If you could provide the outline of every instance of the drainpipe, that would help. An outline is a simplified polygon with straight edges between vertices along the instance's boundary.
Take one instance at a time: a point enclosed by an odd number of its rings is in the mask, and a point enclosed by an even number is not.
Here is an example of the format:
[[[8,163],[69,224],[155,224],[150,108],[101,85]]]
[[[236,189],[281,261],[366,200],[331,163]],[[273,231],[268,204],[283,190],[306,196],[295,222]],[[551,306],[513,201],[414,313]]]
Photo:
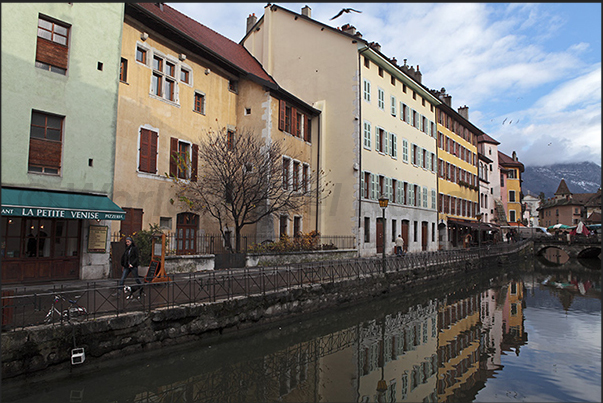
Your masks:
[[[319,212],[320,196],[319,191],[320,179],[321,165],[320,154],[321,132],[321,123],[322,111],[318,116],[317,143],[317,177],[316,196],[315,227],[316,231],[319,232]]]
[[[362,118],[362,96],[363,90],[361,70],[362,68],[362,64],[361,59],[362,53],[369,49],[369,46],[366,46],[358,52],[359,93],[358,100],[359,98],[359,115],[358,119],[359,131],[359,149],[358,158],[359,166],[358,170],[359,174],[359,186],[358,209],[358,235],[360,234],[361,223],[362,217],[361,218],[362,205],[361,207],[362,199],[362,151],[363,147]],[[360,254],[360,247],[362,240],[358,237],[358,254]]]

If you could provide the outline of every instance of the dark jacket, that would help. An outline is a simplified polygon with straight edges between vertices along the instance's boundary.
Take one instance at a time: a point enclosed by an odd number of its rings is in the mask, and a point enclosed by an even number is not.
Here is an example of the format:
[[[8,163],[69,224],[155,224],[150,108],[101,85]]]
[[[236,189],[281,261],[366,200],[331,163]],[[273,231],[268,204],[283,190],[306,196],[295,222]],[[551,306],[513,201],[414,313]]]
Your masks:
[[[127,268],[129,268],[129,264],[130,264],[134,267],[138,267],[139,262],[138,257],[138,250],[134,243],[133,243],[128,247],[127,247],[123,254],[121,259],[121,263],[122,267]]]

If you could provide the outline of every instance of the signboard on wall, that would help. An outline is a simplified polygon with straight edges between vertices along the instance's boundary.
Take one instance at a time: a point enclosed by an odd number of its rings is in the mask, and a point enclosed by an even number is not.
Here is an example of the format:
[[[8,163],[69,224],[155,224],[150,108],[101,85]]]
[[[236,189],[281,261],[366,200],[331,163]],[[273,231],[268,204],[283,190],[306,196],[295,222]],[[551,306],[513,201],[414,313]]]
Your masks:
[[[89,227],[88,240],[88,252],[93,253],[106,253],[107,238],[108,226],[102,226],[92,225]]]

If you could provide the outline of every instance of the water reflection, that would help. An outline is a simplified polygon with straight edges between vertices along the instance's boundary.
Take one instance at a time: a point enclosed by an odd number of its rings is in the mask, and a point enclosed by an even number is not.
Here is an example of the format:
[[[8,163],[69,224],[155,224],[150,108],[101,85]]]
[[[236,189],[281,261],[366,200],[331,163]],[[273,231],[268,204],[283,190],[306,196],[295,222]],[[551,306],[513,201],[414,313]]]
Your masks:
[[[100,369],[92,374],[71,374],[70,380],[21,384],[4,383],[4,401],[27,402],[77,401],[87,402],[405,402],[507,401],[514,400],[549,401],[571,401],[601,397],[600,330],[601,325],[600,272],[577,270],[539,270],[487,278],[489,286],[453,285],[445,293],[441,288],[436,293],[394,297],[342,312],[276,328],[243,338],[211,344],[197,343],[121,361],[118,368]],[[564,316],[572,320],[572,330],[566,333],[565,322],[558,320]],[[551,282],[574,284],[576,288],[551,286]],[[561,370],[568,366],[580,367],[579,373]],[[555,368],[546,363],[535,367],[533,363],[555,360]],[[580,391],[571,391],[573,382],[580,382]]]

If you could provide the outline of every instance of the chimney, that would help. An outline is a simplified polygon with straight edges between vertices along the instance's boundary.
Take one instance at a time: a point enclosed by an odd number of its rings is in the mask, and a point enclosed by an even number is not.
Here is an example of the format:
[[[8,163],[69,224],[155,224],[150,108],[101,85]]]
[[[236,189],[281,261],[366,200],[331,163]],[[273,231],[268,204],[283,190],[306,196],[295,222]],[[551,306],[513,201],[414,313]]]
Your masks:
[[[422,81],[422,74],[419,70],[419,65],[417,65],[416,73],[415,74],[415,78],[418,83],[421,83]]]
[[[356,28],[353,26],[349,24],[345,24],[345,25],[341,27],[341,28],[343,32],[348,34],[353,35],[356,33]]]
[[[246,33],[248,33],[256,23],[257,22],[257,18],[255,15],[255,13],[248,15],[247,22]]]
[[[512,157],[513,161],[517,161],[517,156],[515,151],[512,152]]]
[[[302,8],[301,13],[304,16],[311,18],[311,9],[310,7],[306,5],[306,6]]]
[[[379,43],[377,42],[372,42],[368,45],[372,48],[380,52],[381,51],[381,47]]]
[[[393,64],[397,66],[397,59],[396,57],[392,57],[391,61],[392,63]]]
[[[465,104],[465,106],[461,107],[458,108],[458,113],[462,116],[467,120],[469,120],[468,112],[468,108]]]

